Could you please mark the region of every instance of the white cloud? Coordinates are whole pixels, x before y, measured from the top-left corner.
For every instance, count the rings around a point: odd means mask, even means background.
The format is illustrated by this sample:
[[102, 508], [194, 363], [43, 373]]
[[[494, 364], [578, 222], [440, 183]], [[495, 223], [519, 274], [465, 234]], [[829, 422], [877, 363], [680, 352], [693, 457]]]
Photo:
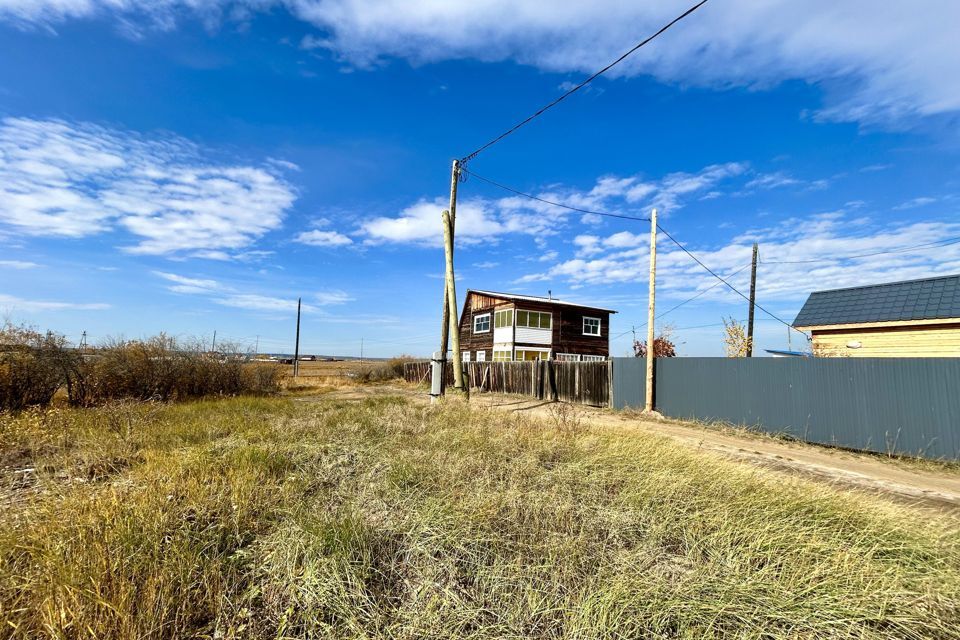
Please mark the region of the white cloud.
[[21, 270], [31, 269], [40, 267], [40, 265], [36, 263], [28, 261], [12, 260], [0, 260], [0, 267]]
[[166, 272], [154, 271], [154, 274], [175, 284], [167, 287], [172, 292], [193, 294], [194, 293], [208, 293], [215, 292], [221, 288], [220, 284], [216, 280], [208, 279], [192, 278]]
[[0, 307], [9, 310], [28, 312], [42, 312], [72, 310], [103, 310], [111, 308], [109, 304], [101, 303], [79, 303], [56, 301], [51, 301], [29, 300], [5, 294], [0, 294]]
[[760, 174], [755, 177], [746, 183], [745, 189], [773, 189], [801, 184], [801, 181], [782, 172], [767, 174]]
[[[441, 212], [447, 208], [448, 202], [442, 198], [431, 200], [421, 200], [405, 209], [396, 217], [378, 217], [361, 224], [361, 231], [367, 238], [367, 242], [373, 244], [388, 242], [438, 245], [442, 244], [443, 234], [441, 220]], [[509, 231], [508, 227], [496, 217], [489, 202], [481, 199], [466, 199], [458, 202], [456, 220], [456, 237], [459, 242], [472, 243], [481, 239], [495, 237]]]
[[[745, 86], [762, 87], [793, 79], [828, 85], [829, 93], [820, 117], [851, 121], [895, 123], [921, 116], [956, 112], [960, 107], [960, 77], [954, 72], [960, 46], [955, 31], [960, 19], [960, 4], [949, 0], [890, 2], [814, 0], [799, 2], [788, 0], [727, 0], [708, 4], [615, 69], [613, 75], [652, 75], [661, 81], [709, 87]], [[280, 5], [321, 32], [304, 38], [303, 47], [326, 49], [355, 66], [367, 66], [388, 55], [419, 63], [468, 58], [491, 62], [509, 60], [550, 71], [583, 74], [596, 70], [681, 12], [689, 4], [678, 0], [657, 3], [598, 0], [591, 2], [546, 3], [541, 0], [474, 0], [470, 2], [383, 0], [0, 0], [0, 17], [22, 25], [53, 25], [68, 19], [115, 15], [124, 34], [142, 38], [144, 26], [170, 30], [182, 15], [197, 16], [211, 27], [226, 13], [243, 22], [254, 12]]]
[[7, 117], [0, 122], [0, 222], [14, 231], [30, 235], [77, 238], [124, 228], [137, 239], [137, 243], [123, 248], [130, 253], [158, 255], [184, 254], [217, 259], [230, 258], [228, 251], [244, 248], [266, 233], [280, 226], [285, 212], [296, 198], [293, 189], [270, 169], [205, 161], [199, 148], [179, 137], [148, 140], [131, 133], [80, 123]]
[[352, 239], [345, 235], [335, 231], [312, 230], [299, 233], [294, 240], [299, 243], [319, 247], [336, 247], [349, 245], [353, 243]]
[[[960, 223], [925, 221], [877, 226], [868, 219], [855, 216], [852, 209], [786, 220], [770, 227], [749, 231], [720, 246], [685, 245], [705, 263], [721, 275], [741, 270], [730, 282], [742, 291], [747, 291], [749, 270], [741, 269], [750, 263], [753, 242], [759, 242], [758, 290], [760, 299], [798, 303], [811, 291], [960, 272], [960, 244], [949, 244], [924, 250], [904, 252], [905, 247], [942, 242], [960, 236]], [[645, 238], [623, 232], [606, 236], [579, 236], [573, 241], [578, 248], [577, 256], [556, 264], [546, 271], [526, 275], [519, 281], [565, 281], [574, 286], [628, 283], [644, 286], [648, 278], [649, 252]], [[712, 287], [717, 281], [662, 235], [658, 243], [658, 291], [668, 299], [686, 298]], [[720, 285], [703, 296], [701, 300], [740, 301], [739, 296]], [[843, 256], [864, 256], [846, 260]], [[881, 255], [862, 255], [885, 252]]]
[[920, 207], [937, 202], [937, 198], [923, 196], [914, 198], [894, 207], [894, 210], [907, 210]]
[[[235, 287], [229, 286], [211, 278], [201, 278], [154, 270], [153, 274], [171, 283], [167, 288], [171, 292], [183, 294], [205, 296], [213, 303], [225, 306], [255, 311], [278, 312], [289, 312], [297, 310], [297, 299], [287, 298], [240, 291]], [[322, 307], [338, 305], [354, 300], [348, 293], [337, 290], [317, 291], [302, 304], [302, 311], [307, 313], [320, 311]]]
[[[639, 216], [645, 215], [651, 207], [658, 207], [664, 216], [684, 207], [687, 199], [748, 172], [747, 163], [732, 162], [708, 166], [694, 173], [673, 172], [658, 180], [644, 180], [637, 176], [606, 176], [599, 178], [589, 190], [583, 191], [558, 185], [534, 191], [533, 195], [545, 200], [581, 209]], [[506, 234], [523, 234], [533, 236], [540, 249], [545, 237], [555, 235], [568, 224], [575, 212], [520, 196], [498, 198], [471, 198], [458, 202], [456, 225], [457, 242], [468, 244], [495, 239]], [[359, 232], [366, 237], [368, 245], [389, 242], [440, 245], [442, 241], [441, 213], [448, 205], [447, 198], [439, 197], [432, 200], [422, 199], [402, 211], [395, 217], [383, 216], [361, 223]], [[603, 218], [593, 214], [579, 216], [580, 223], [586, 226], [597, 226]]]

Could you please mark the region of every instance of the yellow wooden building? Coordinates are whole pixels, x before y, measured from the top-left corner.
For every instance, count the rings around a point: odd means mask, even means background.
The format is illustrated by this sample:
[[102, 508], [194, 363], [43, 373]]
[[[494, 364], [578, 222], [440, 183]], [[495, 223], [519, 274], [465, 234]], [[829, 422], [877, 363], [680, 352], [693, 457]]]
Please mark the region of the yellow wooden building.
[[809, 297], [794, 322], [794, 328], [811, 333], [814, 355], [824, 357], [960, 357], [960, 274], [949, 276], [814, 292]]

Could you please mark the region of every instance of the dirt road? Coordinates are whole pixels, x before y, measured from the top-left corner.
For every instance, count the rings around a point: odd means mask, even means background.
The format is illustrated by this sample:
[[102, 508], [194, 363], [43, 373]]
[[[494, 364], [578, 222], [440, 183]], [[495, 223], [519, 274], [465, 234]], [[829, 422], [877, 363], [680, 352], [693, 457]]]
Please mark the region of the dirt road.
[[[588, 407], [577, 407], [583, 424], [610, 429], [641, 430], [668, 437], [697, 450], [708, 451], [732, 459], [780, 472], [812, 478], [838, 486], [879, 493], [902, 502], [960, 510], [960, 471], [949, 468], [940, 469], [933, 465], [928, 469], [919, 464], [888, 459], [878, 456], [748, 434], [740, 434], [672, 420], [649, 420], [636, 415]], [[473, 394], [471, 404], [500, 410], [549, 417], [551, 403], [523, 397], [494, 394]], [[429, 397], [421, 390], [415, 390], [408, 386], [360, 386], [341, 389], [326, 396], [356, 399], [386, 393], [402, 395], [417, 401], [427, 402]]]

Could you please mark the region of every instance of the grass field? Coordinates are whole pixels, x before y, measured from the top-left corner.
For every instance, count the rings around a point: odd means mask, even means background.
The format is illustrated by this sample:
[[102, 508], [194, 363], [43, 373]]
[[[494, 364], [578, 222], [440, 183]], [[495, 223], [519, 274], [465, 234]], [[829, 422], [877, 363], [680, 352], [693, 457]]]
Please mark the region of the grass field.
[[581, 426], [575, 411], [560, 409], [547, 422], [461, 406], [428, 407], [385, 396], [359, 402], [242, 398], [175, 405], [122, 404], [87, 410], [52, 410], [0, 416], [0, 637], [35, 638], [558, 638], [735, 637], [780, 638], [960, 638], [960, 525], [955, 515], [909, 507], [727, 462], [650, 435], [594, 431]]

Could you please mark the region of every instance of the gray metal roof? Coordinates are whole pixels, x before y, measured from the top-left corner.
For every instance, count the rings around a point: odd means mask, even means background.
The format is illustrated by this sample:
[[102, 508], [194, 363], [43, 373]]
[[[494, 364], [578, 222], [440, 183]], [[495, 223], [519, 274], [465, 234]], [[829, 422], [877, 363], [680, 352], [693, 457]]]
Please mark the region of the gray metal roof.
[[811, 327], [827, 325], [955, 318], [960, 318], [960, 274], [948, 276], [815, 292], [810, 295], [792, 325], [799, 327]]
[[617, 311], [611, 309], [561, 300], [556, 298], [499, 292], [484, 290], [467, 289], [467, 294], [472, 293], [513, 301], [522, 300], [551, 304], [576, 307], [595, 310], [604, 311], [611, 313], [617, 313]]

